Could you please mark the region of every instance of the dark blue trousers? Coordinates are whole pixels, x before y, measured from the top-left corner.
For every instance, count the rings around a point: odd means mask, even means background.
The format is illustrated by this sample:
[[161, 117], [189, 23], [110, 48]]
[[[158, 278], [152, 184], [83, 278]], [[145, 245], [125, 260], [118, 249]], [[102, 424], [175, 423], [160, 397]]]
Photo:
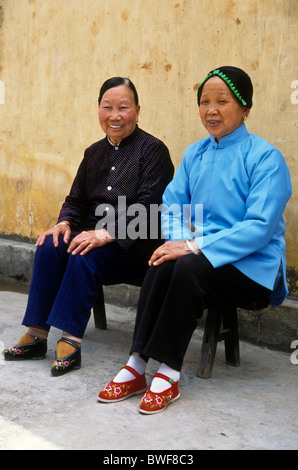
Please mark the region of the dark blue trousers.
[[148, 266], [147, 262], [130, 252], [126, 251], [115, 242], [92, 250], [84, 256], [79, 254], [75, 255], [67, 253], [68, 246], [64, 244], [62, 236], [59, 240], [59, 247], [54, 247], [51, 236], [46, 238], [44, 245], [37, 248], [34, 260], [34, 265], [27, 306], [23, 322], [27, 326], [36, 326], [49, 330], [52, 325], [77, 337], [82, 338], [88, 323], [93, 305], [97, 296], [97, 283], [104, 285], [109, 285], [127, 282], [144, 277]]

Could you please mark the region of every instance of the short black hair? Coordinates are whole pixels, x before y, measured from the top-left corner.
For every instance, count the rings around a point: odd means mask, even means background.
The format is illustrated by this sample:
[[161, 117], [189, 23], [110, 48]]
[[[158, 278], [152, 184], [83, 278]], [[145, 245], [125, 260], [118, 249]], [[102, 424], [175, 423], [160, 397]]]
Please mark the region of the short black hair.
[[105, 92], [110, 89], [121, 85], [126, 85], [133, 93], [136, 106], [138, 106], [139, 103], [137, 91], [134, 85], [130, 79], [122, 77], [113, 77], [105, 81], [101, 87], [98, 99], [98, 103], [99, 105]]

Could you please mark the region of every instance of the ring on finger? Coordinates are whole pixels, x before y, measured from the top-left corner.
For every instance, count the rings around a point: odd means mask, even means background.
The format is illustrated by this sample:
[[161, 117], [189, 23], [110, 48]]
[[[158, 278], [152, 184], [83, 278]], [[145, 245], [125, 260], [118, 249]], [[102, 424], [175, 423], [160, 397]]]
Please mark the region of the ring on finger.
[[86, 240], [84, 240], [86, 244], [86, 246], [89, 246], [90, 244], [90, 242]]

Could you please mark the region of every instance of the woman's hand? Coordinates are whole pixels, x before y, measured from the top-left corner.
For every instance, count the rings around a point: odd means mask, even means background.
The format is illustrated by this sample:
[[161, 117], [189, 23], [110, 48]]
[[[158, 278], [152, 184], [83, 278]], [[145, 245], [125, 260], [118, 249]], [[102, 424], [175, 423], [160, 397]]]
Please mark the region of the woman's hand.
[[51, 235], [53, 236], [53, 243], [56, 248], [58, 245], [58, 237], [62, 235], [63, 235], [63, 240], [66, 245], [70, 242], [69, 241], [71, 234], [71, 229], [69, 224], [67, 221], [63, 221], [41, 234], [38, 238], [35, 245], [36, 247], [41, 246], [43, 245], [46, 238], [47, 237]]
[[69, 246], [68, 250], [69, 254], [70, 252], [74, 255], [80, 253], [80, 255], [84, 255], [90, 251], [94, 248], [103, 246], [108, 243], [109, 243], [115, 240], [111, 236], [107, 230], [101, 229], [102, 230], [83, 231], [72, 240]]
[[[149, 266], [153, 265], [157, 266], [167, 261], [171, 260], [175, 260], [187, 254], [194, 253], [186, 244], [185, 240], [180, 241], [168, 241], [154, 251], [149, 262]], [[191, 243], [194, 248], [198, 253], [200, 252], [195, 242], [191, 240], [190, 244]]]

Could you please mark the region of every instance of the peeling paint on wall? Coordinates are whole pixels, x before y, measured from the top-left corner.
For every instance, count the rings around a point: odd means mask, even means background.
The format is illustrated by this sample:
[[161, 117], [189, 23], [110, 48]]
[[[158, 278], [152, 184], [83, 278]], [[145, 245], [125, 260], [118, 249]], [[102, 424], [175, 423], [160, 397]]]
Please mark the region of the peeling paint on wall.
[[5, 86], [3, 81], [0, 81], [0, 104], [5, 104]]
[[2, 0], [0, 0], [0, 30], [3, 24], [4, 18], [4, 12], [2, 2]]

